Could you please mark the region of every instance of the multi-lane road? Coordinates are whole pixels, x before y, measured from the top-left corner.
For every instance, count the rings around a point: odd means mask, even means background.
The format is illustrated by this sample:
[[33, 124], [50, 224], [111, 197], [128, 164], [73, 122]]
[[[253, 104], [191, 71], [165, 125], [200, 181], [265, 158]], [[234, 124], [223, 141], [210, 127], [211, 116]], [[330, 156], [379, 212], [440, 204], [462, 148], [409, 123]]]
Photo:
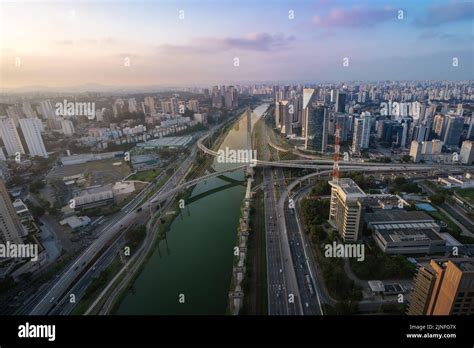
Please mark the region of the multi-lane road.
[[100, 233], [97, 239], [57, 278], [52, 286], [43, 294], [41, 294], [31, 302], [36, 303], [30, 312], [31, 315], [42, 315], [49, 314], [53, 308], [64, 301], [64, 297], [71, 293], [71, 290], [77, 282], [81, 283], [81, 279], [93, 268], [92, 262], [98, 257], [101, 252], [105, 252], [104, 248], [115, 239], [130, 226], [132, 226], [137, 222], [143, 222], [152, 212], [160, 202], [152, 203], [154, 199], [164, 192], [168, 191], [180, 182], [195, 159], [196, 155], [196, 148], [194, 147], [190, 154], [162, 187], [141, 205], [142, 210], [136, 209], [142, 201], [153, 189], [155, 185], [150, 185], [133, 199], [133, 203], [127, 209], [123, 210], [112, 218], [105, 226], [101, 227]]
[[[287, 236], [284, 228], [284, 219], [282, 222], [282, 215], [278, 213], [277, 208], [278, 197], [283, 189], [284, 181], [283, 173], [281, 168], [270, 168], [264, 167], [263, 172], [264, 206], [265, 218], [266, 253], [267, 267], [268, 315], [295, 315], [302, 314], [302, 309], [297, 282]], [[265, 160], [269, 160], [271, 156], [270, 150], [265, 140], [267, 139], [267, 128], [264, 124], [262, 128], [263, 134], [263, 145], [260, 150], [264, 150], [262, 155]]]

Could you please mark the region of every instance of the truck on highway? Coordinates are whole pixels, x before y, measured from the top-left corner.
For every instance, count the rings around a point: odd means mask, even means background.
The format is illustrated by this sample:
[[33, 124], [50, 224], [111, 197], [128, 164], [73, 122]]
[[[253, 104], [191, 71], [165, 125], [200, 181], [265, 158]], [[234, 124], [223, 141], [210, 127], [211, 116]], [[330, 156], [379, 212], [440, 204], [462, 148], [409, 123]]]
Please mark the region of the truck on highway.
[[305, 280], [306, 278], [306, 283], [311, 296], [314, 296], [314, 291], [310, 276], [307, 274], [306, 273]]

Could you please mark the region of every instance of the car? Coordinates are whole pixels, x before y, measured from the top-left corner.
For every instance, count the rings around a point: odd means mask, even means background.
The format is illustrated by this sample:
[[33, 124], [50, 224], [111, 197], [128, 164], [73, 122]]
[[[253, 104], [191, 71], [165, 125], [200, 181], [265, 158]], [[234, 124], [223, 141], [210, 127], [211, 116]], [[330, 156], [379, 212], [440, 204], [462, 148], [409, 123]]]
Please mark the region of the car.
[[55, 299], [55, 297], [52, 297], [49, 302], [50, 303], [52, 303]]

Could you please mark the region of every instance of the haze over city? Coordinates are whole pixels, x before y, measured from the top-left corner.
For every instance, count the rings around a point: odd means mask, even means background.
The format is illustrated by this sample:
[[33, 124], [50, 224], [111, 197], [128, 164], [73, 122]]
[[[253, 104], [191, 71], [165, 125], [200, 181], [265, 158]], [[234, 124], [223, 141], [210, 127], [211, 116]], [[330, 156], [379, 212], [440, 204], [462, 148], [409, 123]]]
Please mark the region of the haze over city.
[[36, 0], [0, 1], [0, 347], [36, 342], [85, 344], [198, 343], [219, 343], [244, 339], [255, 344], [306, 343], [382, 344], [434, 343], [450, 345], [472, 343], [474, 295], [474, 0]]
[[[257, 2], [253, 1], [206, 1], [172, 2], [133, 1], [116, 2], [100, 1], [8, 2], [0, 4], [2, 29], [0, 75], [2, 88], [7, 89], [29, 86], [59, 87], [95, 84], [110, 86], [171, 86], [274, 81], [300, 83], [323, 81], [377, 80], [457, 80], [473, 78], [473, 35], [471, 22], [474, 12], [471, 1], [333, 1], [317, 0], [291, 3], [280, 1]], [[458, 58], [459, 65], [453, 68], [452, 57]], [[234, 58], [239, 58], [239, 66], [234, 66]], [[343, 58], [348, 58], [348, 66], [343, 66]], [[18, 56], [21, 66], [14, 64]], [[128, 59], [129, 65], [123, 63]]]

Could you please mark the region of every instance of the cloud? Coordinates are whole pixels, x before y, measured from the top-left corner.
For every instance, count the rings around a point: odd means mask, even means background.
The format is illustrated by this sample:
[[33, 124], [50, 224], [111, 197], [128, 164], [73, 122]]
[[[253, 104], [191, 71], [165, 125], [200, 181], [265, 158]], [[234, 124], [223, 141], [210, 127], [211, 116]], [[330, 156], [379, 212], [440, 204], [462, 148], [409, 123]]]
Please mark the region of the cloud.
[[62, 46], [67, 46], [75, 44], [73, 40], [59, 40], [54, 42], [57, 43], [55, 44]]
[[295, 40], [294, 36], [287, 36], [278, 33], [273, 35], [266, 33], [255, 33], [240, 37], [228, 37], [224, 38], [206, 37], [200, 37], [192, 39], [192, 44], [188, 45], [176, 45], [164, 44], [157, 47], [162, 52], [172, 54], [183, 54], [200, 53], [221, 52], [235, 49], [238, 50], [261, 51], [275, 51], [287, 47]]
[[455, 22], [459, 21], [470, 20], [474, 17], [474, 4], [471, 0], [466, 2], [453, 2], [449, 4], [443, 5], [435, 5], [430, 8], [426, 16], [415, 19], [415, 25], [422, 27], [428, 27], [440, 25], [447, 23]]
[[359, 7], [353, 7], [349, 9], [341, 8], [335, 8], [330, 10], [327, 15], [323, 16], [316, 15], [312, 19], [312, 23], [317, 26], [325, 28], [334, 27], [370, 27], [382, 22], [388, 21], [397, 18], [398, 10], [391, 7], [378, 8], [372, 8], [357, 6]]
[[431, 30], [429, 30], [421, 33], [418, 37], [418, 39], [423, 40], [436, 39], [451, 40], [460, 38], [457, 35], [449, 33], [436, 32]]
[[55, 41], [55, 44], [62, 46], [70, 46], [74, 45], [81, 46], [95, 46], [99, 45], [104, 46], [111, 46], [117, 44], [118, 42], [115, 38], [109, 37], [105, 37], [103, 38], [97, 39], [83, 38], [76, 40], [59, 40]]

